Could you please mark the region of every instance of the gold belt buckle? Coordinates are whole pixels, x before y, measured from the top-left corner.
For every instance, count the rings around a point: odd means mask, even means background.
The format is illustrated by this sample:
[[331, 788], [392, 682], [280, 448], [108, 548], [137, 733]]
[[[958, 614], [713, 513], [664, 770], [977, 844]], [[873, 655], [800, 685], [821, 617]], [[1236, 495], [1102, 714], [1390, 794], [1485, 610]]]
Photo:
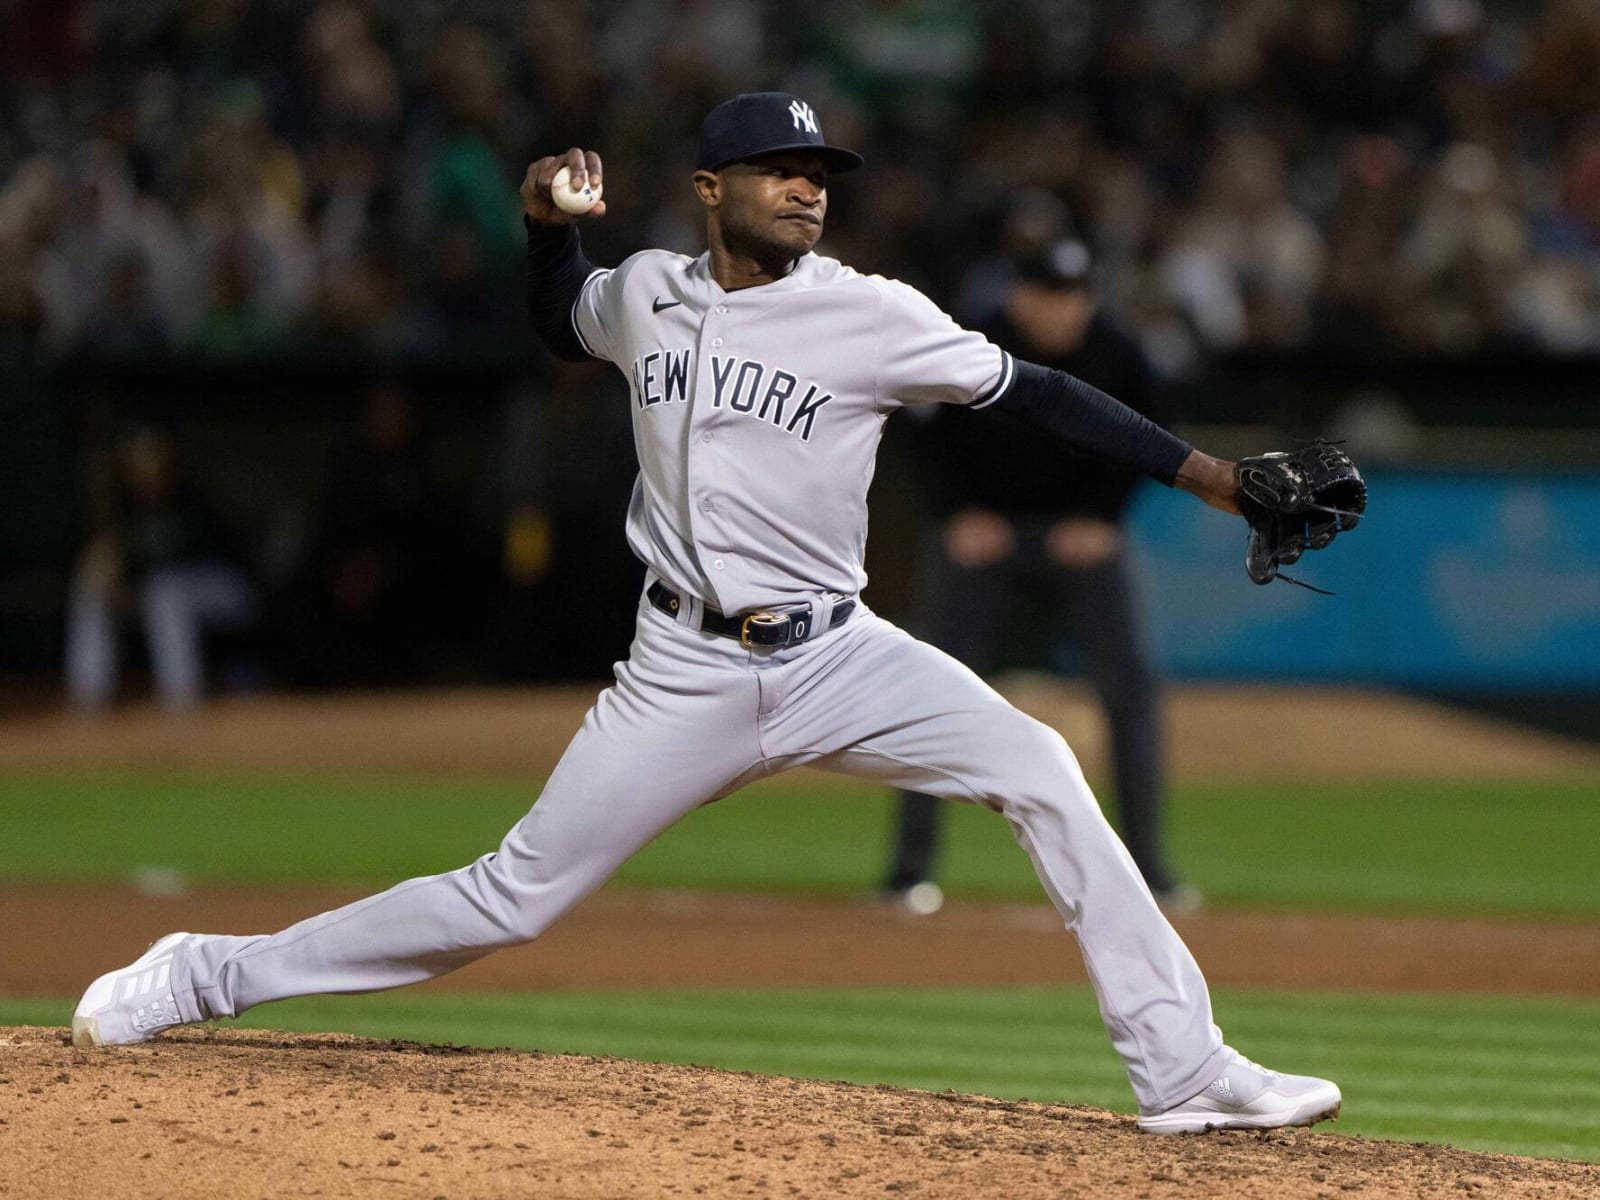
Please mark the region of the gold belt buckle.
[[757, 648], [757, 644], [750, 641], [750, 628], [753, 623], [764, 626], [777, 626], [790, 619], [785, 615], [763, 610], [748, 614], [743, 618], [740, 628], [740, 639], [741, 645], [748, 649]]

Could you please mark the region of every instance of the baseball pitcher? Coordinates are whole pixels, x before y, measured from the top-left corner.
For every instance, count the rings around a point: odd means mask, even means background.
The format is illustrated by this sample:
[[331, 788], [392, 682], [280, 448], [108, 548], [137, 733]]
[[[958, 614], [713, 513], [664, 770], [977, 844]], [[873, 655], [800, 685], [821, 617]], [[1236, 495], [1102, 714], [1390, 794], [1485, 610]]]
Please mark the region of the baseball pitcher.
[[[1152, 475], [1228, 513], [1241, 512], [1236, 465], [1204, 455], [1079, 379], [1017, 360], [955, 323], [916, 290], [813, 253], [826, 221], [830, 178], [863, 165], [859, 155], [825, 142], [815, 112], [798, 96], [764, 93], [735, 96], [704, 119], [693, 185], [705, 212], [709, 251], [695, 258], [648, 249], [607, 270], [586, 261], [571, 210], [604, 215], [602, 159], [579, 148], [532, 164], [522, 188], [529, 231], [528, 286], [535, 329], [555, 355], [610, 361], [629, 381], [639, 471], [627, 520], [628, 543], [648, 568], [632, 644], [532, 808], [493, 852], [454, 872], [418, 879], [267, 936], [169, 934], [134, 963], [91, 984], [72, 1020], [77, 1045], [136, 1043], [174, 1025], [236, 1015], [268, 1001], [315, 993], [364, 992], [423, 981], [537, 936], [675, 820], [753, 780], [802, 764], [987, 807], [1006, 818], [1066, 927], [1077, 935], [1105, 1024], [1138, 1099], [1140, 1128], [1157, 1133], [1305, 1125], [1337, 1114], [1342, 1095], [1331, 1081], [1266, 1071], [1227, 1046], [1213, 1020], [1206, 982], [1101, 812], [1061, 736], [1016, 710], [967, 668], [877, 616], [861, 600], [869, 482], [883, 425], [899, 408], [936, 404], [1007, 408], [1090, 453]], [[1262, 459], [1257, 475], [1283, 482], [1291, 468]], [[1289, 486], [1263, 508], [1308, 500]]]

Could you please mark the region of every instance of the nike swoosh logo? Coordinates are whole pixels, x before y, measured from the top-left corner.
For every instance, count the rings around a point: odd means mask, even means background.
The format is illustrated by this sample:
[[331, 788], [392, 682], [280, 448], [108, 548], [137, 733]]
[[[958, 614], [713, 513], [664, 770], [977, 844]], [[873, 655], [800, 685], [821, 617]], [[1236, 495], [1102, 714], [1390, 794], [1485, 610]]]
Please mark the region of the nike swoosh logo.
[[653, 313], [658, 313], [669, 308], [681, 305], [681, 301], [666, 301], [658, 296], [653, 302], [652, 309]]

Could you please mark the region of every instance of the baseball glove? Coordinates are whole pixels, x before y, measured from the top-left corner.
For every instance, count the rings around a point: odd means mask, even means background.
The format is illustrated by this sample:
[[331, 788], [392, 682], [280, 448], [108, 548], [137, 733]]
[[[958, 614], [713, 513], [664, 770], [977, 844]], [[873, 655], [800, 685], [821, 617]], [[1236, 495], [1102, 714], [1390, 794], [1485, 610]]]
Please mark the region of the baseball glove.
[[1277, 578], [1323, 592], [1279, 571], [1281, 566], [1294, 564], [1306, 550], [1321, 550], [1331, 543], [1337, 534], [1355, 528], [1366, 508], [1367, 490], [1360, 472], [1348, 455], [1331, 443], [1319, 440], [1292, 452], [1277, 452], [1241, 459], [1236, 463], [1237, 501], [1250, 527], [1246, 557], [1247, 572], [1254, 583], [1262, 586]]

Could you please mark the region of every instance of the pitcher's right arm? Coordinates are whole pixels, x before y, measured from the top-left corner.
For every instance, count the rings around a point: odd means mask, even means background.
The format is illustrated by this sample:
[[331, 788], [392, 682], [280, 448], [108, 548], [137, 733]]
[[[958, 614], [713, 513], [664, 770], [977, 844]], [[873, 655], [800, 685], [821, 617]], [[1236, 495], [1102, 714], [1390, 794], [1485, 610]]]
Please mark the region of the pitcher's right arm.
[[[584, 256], [574, 216], [556, 207], [551, 194], [551, 181], [563, 166], [570, 171], [574, 187], [601, 180], [602, 166], [599, 154], [574, 147], [564, 155], [544, 157], [529, 166], [521, 188], [528, 239], [526, 259], [527, 295], [532, 324], [541, 341], [554, 356], [569, 361], [587, 361], [591, 356], [572, 322], [573, 307], [585, 282], [599, 269]], [[602, 199], [584, 216], [603, 217], [606, 205]]]

